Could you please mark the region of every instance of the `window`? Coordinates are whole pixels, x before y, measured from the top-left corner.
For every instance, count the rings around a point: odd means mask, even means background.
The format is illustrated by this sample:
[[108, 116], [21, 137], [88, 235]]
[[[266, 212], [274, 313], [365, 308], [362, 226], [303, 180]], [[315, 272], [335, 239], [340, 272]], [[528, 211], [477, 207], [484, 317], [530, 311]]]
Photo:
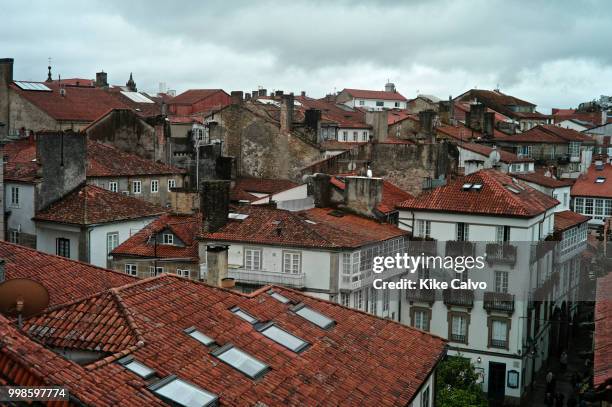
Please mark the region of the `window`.
[[300, 274], [301, 270], [301, 252], [283, 252], [283, 272], [291, 274]]
[[367, 140], [368, 142], [368, 133], [367, 131], [363, 131], [362, 134], [362, 141], [366, 142]]
[[177, 267], [176, 272], [176, 274], [181, 277], [189, 278], [190, 276], [190, 270], [186, 269], [178, 269]]
[[353, 305], [354, 303], [354, 308], [361, 310], [363, 307], [363, 294], [361, 290], [358, 290], [353, 293], [354, 298]]
[[212, 406], [217, 405], [218, 396], [203, 389], [195, 385], [178, 378], [172, 375], [153, 384], [148, 387], [152, 392], [164, 400], [183, 406]]
[[469, 239], [469, 225], [465, 223], [460, 222], [458, 223], [457, 224], [457, 241], [468, 241]]
[[508, 277], [509, 275], [507, 271], [495, 271], [495, 292], [502, 293], [507, 293], [508, 291]]
[[19, 238], [20, 232], [17, 230], [9, 230], [9, 242], [19, 244]]
[[468, 344], [468, 322], [469, 324], [468, 316], [465, 314], [451, 313], [449, 320], [450, 324], [449, 331], [449, 340], [453, 341]]
[[602, 184], [605, 182], [606, 178], [602, 176], [598, 176], [595, 181], [595, 183]]
[[390, 291], [387, 289], [386, 288], [383, 292], [383, 312], [388, 312], [390, 307]]
[[430, 405], [430, 389], [428, 385], [423, 392], [422, 398], [421, 401], [421, 407], [429, 407]]
[[172, 188], [175, 188], [176, 186], [176, 180], [174, 179], [168, 179], [167, 184], [168, 182], [168, 191], [170, 192]]
[[318, 326], [323, 329], [328, 329], [335, 325], [335, 321], [316, 311], [311, 308], [306, 306], [303, 304], [299, 304], [293, 308], [293, 312], [312, 323]]
[[526, 145], [524, 146], [519, 146], [519, 148], [518, 153], [519, 157], [531, 157], [532, 152], [532, 148], [530, 145]]
[[151, 277], [160, 275], [164, 273], [164, 267], [159, 266], [157, 267], [150, 266], [149, 269], [149, 273]]
[[107, 255], [109, 255], [119, 244], [119, 233], [117, 232], [110, 232], [108, 233], [107, 234]]
[[19, 187], [13, 186], [11, 188], [11, 207], [13, 207], [18, 208], [19, 206], [20, 199], [19, 196], [20, 194]]
[[251, 324], [254, 324], [259, 321], [254, 317], [246, 312], [242, 310], [238, 307], [233, 307], [235, 308], [230, 309], [231, 312], [235, 314], [235, 315], [248, 322]]
[[508, 226], [497, 226], [496, 229], [496, 241], [499, 243], [507, 242], [510, 241], [510, 232], [511, 228]]
[[350, 294], [348, 293], [340, 293], [340, 304], [346, 307], [349, 307], [350, 305]]
[[261, 270], [262, 262], [262, 253], [261, 249], [245, 249], [245, 268], [248, 270]]
[[135, 194], [141, 194], [142, 190], [142, 188], [141, 190], [142, 185], [141, 181], [133, 181], [132, 184], [132, 192]]
[[359, 105], [362, 106], [366, 103], [365, 102], [364, 100], [359, 100]]
[[56, 255], [64, 257], [70, 258], [70, 240], [65, 238], [57, 238], [56, 241]]
[[118, 192], [118, 183], [116, 182], [111, 181], [110, 183], [109, 181], [109, 190], [112, 192]]
[[199, 331], [194, 327], [191, 327], [186, 329], [185, 328], [184, 332], [191, 337], [195, 339], [206, 346], [210, 346], [216, 342], [214, 340], [203, 333]]
[[604, 200], [602, 199], [595, 199], [594, 202], [594, 215], [597, 216], [602, 216], [604, 211]]
[[358, 141], [358, 133], [357, 131], [353, 131], [353, 141], [356, 141], [354, 142]]
[[229, 344], [212, 353], [214, 356], [251, 378], [256, 379], [265, 373], [270, 367], [252, 356], [237, 348], [230, 344]]
[[274, 341], [292, 351], [298, 353], [305, 349], [309, 344], [307, 342], [300, 338], [291, 334], [284, 330], [273, 324], [270, 324], [259, 331], [263, 334], [263, 335]]
[[149, 379], [155, 375], [155, 370], [154, 370], [134, 359], [133, 356], [128, 356], [117, 361], [117, 362], [124, 367], [132, 372], [145, 379]]
[[268, 293], [271, 297], [280, 302], [284, 304], [286, 304], [290, 302], [290, 299], [277, 292], [273, 291], [268, 291]]
[[469, 273], [467, 269], [461, 272], [455, 272], [455, 279], [459, 280], [464, 283], [467, 283]]
[[424, 331], [429, 331], [429, 327], [430, 319], [431, 315], [430, 310], [422, 308], [412, 307], [411, 310], [412, 314], [411, 321], [411, 325], [416, 328], [420, 329]]
[[351, 253], [343, 253], [342, 262], [342, 266], [343, 282], [346, 283], [359, 281], [361, 280], [360, 265], [360, 253], [359, 251]]
[[570, 142], [568, 148], [568, 152], [570, 156], [570, 157], [575, 158], [580, 156], [580, 147], [581, 143], [579, 142]]
[[419, 237], [425, 238], [429, 238], [431, 233], [431, 222], [427, 220], [417, 220], [416, 236]]
[[394, 105], [395, 108], [399, 108], [400, 106], [399, 102], [395, 102]]
[[508, 348], [508, 327], [509, 329], [508, 321], [504, 319], [489, 318], [489, 346], [497, 348]]
[[384, 101], [376, 101], [376, 106], [379, 107], [383, 107], [384, 105]]
[[151, 180], [151, 191], [152, 193], [156, 193], [159, 192], [159, 181], [157, 180]]
[[348, 141], [348, 131], [343, 131], [342, 134], [342, 141]]
[[585, 198], [584, 214], [587, 215], [593, 215], [593, 199], [591, 198]]
[[575, 212], [580, 213], [584, 213], [584, 198], [576, 198], [575, 201]]
[[137, 276], [137, 265], [133, 264], [125, 264], [124, 269], [125, 273], [129, 275], [136, 276]]
[[163, 235], [163, 244], [173, 245], [174, 243], [174, 235], [170, 233], [166, 233], [164, 234]]

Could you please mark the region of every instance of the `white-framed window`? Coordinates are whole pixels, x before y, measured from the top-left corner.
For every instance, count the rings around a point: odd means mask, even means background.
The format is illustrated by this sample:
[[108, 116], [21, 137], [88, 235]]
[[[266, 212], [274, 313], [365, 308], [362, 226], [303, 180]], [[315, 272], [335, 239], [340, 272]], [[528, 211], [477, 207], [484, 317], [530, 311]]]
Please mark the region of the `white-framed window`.
[[508, 226], [497, 226], [496, 229], [496, 241], [499, 243], [506, 242], [510, 241], [510, 234], [511, 228]]
[[262, 250], [255, 248], [245, 248], [245, 268], [248, 270], [261, 270], [262, 266]]
[[429, 238], [431, 233], [431, 222], [428, 220], [417, 220], [416, 227], [416, 236], [419, 237], [425, 237]]
[[458, 315], [456, 314], [451, 316], [451, 336], [450, 340], [457, 342], [467, 343], [467, 339], [468, 325], [467, 317], [464, 315]]
[[463, 223], [464, 222], [460, 222], [458, 223], [457, 224], [457, 241], [469, 241], [469, 224]]
[[360, 106], [364, 106], [365, 105], [365, 101], [363, 100], [359, 100], [359, 104]]
[[395, 108], [399, 108], [400, 107], [400, 103], [399, 102], [395, 102], [394, 105]]
[[519, 150], [518, 153], [519, 157], [531, 157], [532, 153], [532, 146], [530, 145], [522, 145], [524, 146], [519, 146]]
[[383, 107], [384, 105], [384, 101], [376, 101], [376, 106], [379, 107]]
[[151, 193], [155, 193], [159, 192], [159, 181], [157, 180], [151, 180]]
[[367, 131], [363, 131], [362, 134], [362, 141], [366, 142], [367, 140], [368, 142], [368, 133]]
[[495, 271], [495, 291], [499, 293], [507, 293], [508, 291], [508, 279], [509, 275], [507, 271]]
[[423, 392], [422, 394], [421, 403], [421, 407], [430, 407], [430, 388], [428, 385]]
[[581, 143], [579, 142], [570, 142], [568, 148], [568, 152], [570, 157], [577, 158], [575, 157], [580, 157], [580, 147]]
[[172, 188], [175, 188], [176, 186], [176, 180], [174, 179], [168, 179], [167, 183], [168, 191], [170, 192]]
[[107, 234], [107, 254], [110, 254], [119, 244], [119, 233], [117, 232], [110, 232], [108, 233]]
[[603, 216], [604, 210], [604, 200], [602, 199], [595, 199], [594, 202], [594, 215], [597, 216]]
[[357, 131], [353, 131], [353, 141], [356, 142], [358, 141], [358, 133]]
[[354, 296], [353, 300], [354, 308], [361, 310], [363, 307], [363, 294], [362, 290], [357, 290], [359, 291], [355, 291], [353, 295]]
[[137, 265], [135, 264], [125, 264], [124, 269], [125, 274], [131, 275], [132, 276], [137, 276]]
[[9, 242], [17, 244], [19, 244], [19, 236], [20, 234], [18, 230], [12, 229], [13, 230], [9, 230]]
[[593, 215], [593, 199], [591, 198], [585, 198], [584, 213], [586, 215]]
[[118, 192], [118, 183], [116, 181], [113, 181], [109, 182], [109, 187], [108, 189], [112, 192]]
[[343, 131], [342, 134], [342, 141], [348, 141], [348, 131]]
[[70, 258], [70, 239], [64, 238], [56, 238], [56, 255], [68, 258]]
[[173, 245], [174, 243], [174, 235], [171, 233], [164, 233], [163, 236], [163, 244]]
[[390, 308], [390, 292], [388, 289], [384, 289], [386, 290], [383, 290], [383, 305], [382, 303], [383, 312], [388, 312]]
[[20, 192], [19, 187], [15, 186], [11, 186], [11, 207], [19, 208], [20, 198]]
[[375, 315], [377, 314], [378, 296], [378, 290], [372, 287], [371, 289], [370, 287], [369, 305], [370, 313]]
[[412, 326], [425, 331], [429, 331], [429, 312], [423, 309], [415, 309], [413, 312], [413, 317]]
[[349, 307], [350, 305], [350, 294], [348, 293], [343, 293], [345, 292], [341, 293], [340, 294], [340, 304], [346, 307]]
[[297, 252], [285, 251], [283, 254], [283, 272], [290, 274], [299, 274], [301, 271], [301, 253]]
[[583, 214], [584, 212], [584, 198], [576, 198], [575, 201], [575, 205], [574, 203], [575, 209], [574, 207], [575, 212]]
[[142, 182], [140, 181], [133, 181], [132, 184], [132, 192], [135, 194], [141, 194], [142, 192]]
[[189, 278], [190, 274], [190, 271], [187, 269], [181, 269], [177, 268], [176, 270], [176, 274], [181, 277]]
[[360, 265], [360, 253], [361, 252], [357, 251], [352, 253], [343, 253], [342, 262], [342, 275], [344, 283], [356, 282], [361, 280]]
[[491, 333], [491, 337], [490, 346], [498, 348], [506, 348], [508, 339], [508, 321], [499, 320], [495, 319], [496, 320], [492, 320]]
[[160, 266], [154, 267], [155, 266], [150, 266], [149, 269], [149, 273], [151, 277], [160, 275], [164, 273], [165, 272], [164, 267]]

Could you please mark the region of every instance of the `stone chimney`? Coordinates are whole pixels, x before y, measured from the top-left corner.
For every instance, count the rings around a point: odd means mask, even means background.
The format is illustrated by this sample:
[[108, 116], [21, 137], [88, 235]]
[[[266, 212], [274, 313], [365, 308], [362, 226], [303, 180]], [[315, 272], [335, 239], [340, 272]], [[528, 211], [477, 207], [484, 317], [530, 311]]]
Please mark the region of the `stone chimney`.
[[195, 213], [200, 207], [199, 201], [200, 197], [197, 191], [181, 187], [171, 188], [168, 194], [169, 205], [173, 213], [182, 214], [186, 214], [186, 215]]
[[294, 94], [288, 94], [282, 95], [280, 110], [280, 130], [281, 134], [287, 134], [291, 131], [293, 122], [294, 104]]
[[261, 89], [258, 91], [258, 95], [261, 97], [263, 97], [267, 96], [267, 89]]
[[95, 86], [98, 87], [102, 88], [106, 88], [109, 86], [107, 80], [107, 73], [103, 71], [96, 73], [96, 79]]
[[330, 206], [332, 197], [331, 183], [331, 179], [330, 175], [325, 174], [321, 173], [316, 173], [308, 178], [307, 185], [308, 191], [308, 195], [313, 197], [315, 207], [321, 208], [325, 208]]
[[481, 103], [470, 104], [470, 108], [469, 112], [466, 112], [466, 124], [469, 128], [473, 130], [482, 132], [484, 127], [484, 115], [486, 111], [485, 105]]
[[386, 140], [388, 133], [388, 113], [385, 109], [381, 111], [367, 111], [365, 115], [365, 120], [368, 125], [372, 126], [374, 137], [378, 142], [382, 142]]
[[353, 176], [345, 177], [344, 205], [351, 211], [370, 217], [375, 216], [374, 210], [382, 200], [382, 194], [383, 182], [382, 178], [374, 178]]
[[224, 280], [228, 278], [228, 246], [218, 245], [207, 245], [206, 248], [207, 272], [207, 283], [214, 286], [220, 287], [224, 284]]
[[242, 103], [243, 99], [243, 92], [241, 91], [231, 91], [231, 104], [234, 105], [239, 105]]
[[275, 98], [282, 98], [283, 94], [284, 94], [283, 90], [276, 90], [274, 94]]
[[5, 261], [4, 259], [0, 259], [0, 284], [2, 283], [6, 280]]
[[9, 108], [10, 104], [9, 97], [9, 86], [13, 81], [13, 68], [14, 60], [11, 58], [2, 58], [0, 61], [0, 138], [5, 138], [8, 134], [10, 130], [10, 112]]
[[245, 101], [247, 101], [251, 100], [251, 93], [247, 93], [249, 92], [245, 93], [244, 98], [245, 96]]
[[215, 232], [224, 226], [227, 222], [229, 213], [230, 191], [230, 181], [220, 180], [207, 180], [201, 183], [201, 191], [200, 202], [203, 219], [203, 231], [209, 233]]
[[487, 137], [492, 138], [494, 134], [495, 122], [495, 112], [485, 112], [484, 115], [482, 132], [484, 137]]
[[420, 133], [430, 139], [435, 139], [435, 122], [437, 114], [433, 109], [428, 109], [419, 112]]
[[315, 142], [318, 142], [318, 137], [320, 133], [321, 123], [321, 111], [317, 109], [306, 109], [305, 114], [304, 123], [306, 127], [313, 132], [316, 136]]

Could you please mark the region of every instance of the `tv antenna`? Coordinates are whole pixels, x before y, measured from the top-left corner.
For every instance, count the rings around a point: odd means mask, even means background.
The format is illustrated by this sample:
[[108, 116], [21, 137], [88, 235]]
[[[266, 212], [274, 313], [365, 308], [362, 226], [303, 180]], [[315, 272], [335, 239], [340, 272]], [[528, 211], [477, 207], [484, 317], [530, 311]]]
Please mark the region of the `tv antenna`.
[[21, 329], [24, 317], [28, 317], [36, 314], [44, 310], [49, 305], [49, 294], [46, 288], [41, 284], [33, 280], [24, 278], [8, 279], [0, 285], [0, 312], [6, 316], [11, 317], [17, 317], [19, 329]]

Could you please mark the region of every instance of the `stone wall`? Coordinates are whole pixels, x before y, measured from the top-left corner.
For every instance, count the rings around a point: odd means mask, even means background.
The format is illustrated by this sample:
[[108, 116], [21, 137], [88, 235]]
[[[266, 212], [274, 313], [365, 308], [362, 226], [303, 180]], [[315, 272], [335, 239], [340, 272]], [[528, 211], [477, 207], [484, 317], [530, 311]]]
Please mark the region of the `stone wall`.
[[33, 131], [50, 130], [59, 130], [62, 126], [54, 119], [46, 113], [24, 98], [17, 92], [12, 89], [9, 89], [10, 97], [10, 124], [11, 130], [18, 130], [22, 128]]
[[177, 274], [177, 269], [184, 270], [189, 270], [189, 278], [195, 280], [199, 280], [199, 264], [187, 261], [166, 261], [162, 259], [133, 258], [125, 256], [119, 256], [115, 255], [111, 261], [110, 259], [110, 268], [117, 271], [124, 273], [126, 264], [133, 264], [137, 266], [137, 278], [146, 278], [150, 277], [150, 267], [163, 267], [165, 273], [172, 274]]

